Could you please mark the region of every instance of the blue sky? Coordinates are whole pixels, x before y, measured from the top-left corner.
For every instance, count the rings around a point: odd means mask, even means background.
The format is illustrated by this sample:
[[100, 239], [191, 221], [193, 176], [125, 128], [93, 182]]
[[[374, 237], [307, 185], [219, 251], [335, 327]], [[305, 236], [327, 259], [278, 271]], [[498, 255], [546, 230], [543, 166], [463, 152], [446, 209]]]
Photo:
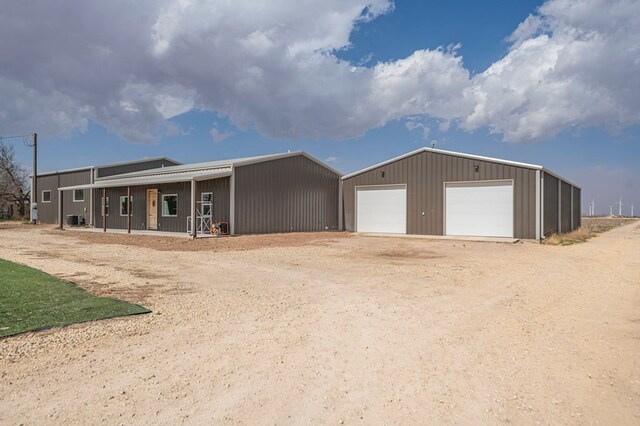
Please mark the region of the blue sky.
[[[317, 29], [319, 35], [336, 30], [336, 36], [321, 42], [298, 37], [281, 41], [290, 50], [297, 43], [316, 43], [312, 56], [320, 49], [322, 65], [290, 86], [309, 84], [300, 91], [300, 100], [290, 93], [286, 81], [278, 81], [278, 74], [263, 79], [265, 99], [236, 92], [239, 83], [224, 72], [228, 63], [242, 71], [258, 63], [263, 73], [292, 66], [288, 55], [280, 62], [267, 62], [256, 54], [238, 59], [235, 51], [222, 56], [198, 58], [192, 80], [203, 79], [193, 84], [170, 70], [178, 63], [185, 68], [200, 50], [185, 51], [181, 56], [170, 57], [160, 64], [166, 75], [161, 84], [153, 74], [114, 65], [114, 72], [130, 72], [136, 82], [161, 92], [176, 81], [181, 97], [192, 99], [182, 113], [146, 123], [146, 115], [135, 123], [118, 113], [105, 113], [113, 104], [96, 104], [92, 99], [99, 97], [101, 87], [111, 76], [93, 80], [90, 64], [80, 78], [59, 78], [49, 103], [63, 111], [44, 118], [21, 117], [17, 106], [5, 106], [5, 116], [18, 116], [12, 123], [0, 120], [0, 135], [24, 131], [31, 122], [40, 134], [40, 171], [45, 171], [165, 155], [186, 163], [304, 149], [345, 174], [436, 141], [439, 148], [544, 165], [583, 187], [583, 213], [589, 200], [595, 199], [600, 213], [621, 196], [640, 210], [640, 125], [638, 104], [628, 100], [624, 93], [634, 92], [640, 97], [638, 80], [628, 81], [628, 87], [613, 87], [617, 77], [606, 70], [566, 77], [569, 83], [556, 87], [559, 76], [548, 77], [550, 88], [536, 89], [531, 99], [559, 108], [541, 116], [547, 105], [509, 121], [510, 110], [490, 109], [505, 98], [483, 80], [486, 69], [506, 59], [511, 51], [518, 50], [520, 41], [544, 40], [539, 34], [547, 32], [554, 48], [566, 41], [572, 25], [586, 12], [570, 15], [562, 0], [552, 1], [539, 13], [540, 1], [491, 1], [440, 2], [396, 1], [391, 7], [381, 0], [370, 19], [359, 19], [344, 12], [346, 18]], [[322, 85], [360, 84], [340, 81], [345, 66], [359, 67], [355, 74], [377, 71], [381, 63], [398, 66], [413, 58], [427, 77], [415, 83], [415, 92], [435, 93], [443, 99], [435, 106], [407, 108], [401, 102], [382, 99], [379, 109], [369, 101], [348, 108], [374, 108], [351, 130], [345, 122], [330, 128], [341, 118], [331, 114], [332, 102], [344, 104], [350, 97], [325, 100]], [[429, 83], [443, 74], [427, 74], [440, 64], [454, 70], [447, 81], [459, 79], [472, 81], [494, 102], [475, 111], [491, 110], [478, 118], [463, 106], [440, 106], [456, 102], [455, 88], [443, 95]], [[597, 97], [580, 97], [581, 89], [568, 90], [565, 98], [555, 92], [580, 78], [610, 95], [610, 109], [592, 107]], [[0, 94], [7, 81], [40, 90], [39, 83], [22, 79], [15, 71], [0, 68]], [[523, 78], [515, 72], [499, 74], [500, 84], [519, 90]], [[637, 39], [637, 28], [632, 35], [618, 33], [618, 29], [596, 27], [612, 39]], [[96, 48], [87, 45], [88, 56], [67, 58], [65, 68], [75, 61], [80, 70]], [[95, 45], [119, 48], [107, 29]], [[30, 164], [30, 150], [16, 144], [20, 161]], [[518, 61], [541, 62], [539, 58], [523, 48]], [[263, 12], [280, 20], [298, 18], [289, 9], [285, 19], [278, 10]], [[529, 32], [529, 15], [537, 15], [544, 24]], [[295, 64], [291, 75], [297, 76], [309, 69], [306, 61]], [[589, 13], [595, 16], [603, 14], [602, 5], [595, 0]], [[139, 111], [138, 105], [129, 108], [130, 97], [117, 100], [122, 107]], [[273, 33], [263, 30], [263, 17], [254, 19], [261, 35]], [[520, 99], [519, 111], [528, 109], [534, 100]], [[255, 41], [251, 28], [237, 36]], [[296, 109], [310, 108], [308, 115], [297, 119]], [[81, 20], [95, 11], [79, 9]], [[625, 64], [636, 72], [639, 60]], [[197, 70], [211, 71], [210, 81]], [[418, 57], [421, 50], [427, 51], [428, 59]], [[294, 117], [290, 120], [280, 126], [281, 117]], [[211, 131], [223, 136], [214, 141]], [[631, 59], [639, 52], [630, 48]], [[450, 66], [452, 57], [461, 63]], [[22, 127], [12, 124], [24, 119]], [[420, 98], [411, 102], [430, 102]], [[168, 55], [164, 50], [155, 56]]]

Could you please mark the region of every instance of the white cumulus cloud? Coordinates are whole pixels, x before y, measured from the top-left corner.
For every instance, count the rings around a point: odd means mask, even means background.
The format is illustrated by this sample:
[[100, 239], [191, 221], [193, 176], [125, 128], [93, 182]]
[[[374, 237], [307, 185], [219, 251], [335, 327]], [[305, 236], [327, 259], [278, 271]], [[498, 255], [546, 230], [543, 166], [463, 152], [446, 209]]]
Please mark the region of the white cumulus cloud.
[[516, 142], [533, 141], [554, 136], [566, 129], [602, 125], [616, 129], [640, 123], [640, 24], [640, 7], [636, 0], [553, 0], [544, 4], [536, 15], [529, 16], [514, 32], [509, 39], [514, 43], [506, 56], [492, 65], [482, 73], [473, 77], [473, 85], [468, 91], [475, 109], [463, 119], [462, 127], [470, 130], [487, 126], [492, 132], [502, 134], [505, 140]]
[[[508, 53], [482, 73], [473, 76], [464, 66], [456, 47], [419, 50], [396, 61], [351, 63], [338, 58], [336, 52], [349, 48], [353, 29], [394, 10], [391, 0], [275, 0], [267, 2], [212, 0], [154, 0], [91, 2], [76, 0], [55, 0], [44, 2], [6, 0], [0, 12], [0, 133], [39, 131], [43, 134], [67, 135], [84, 131], [92, 120], [133, 142], [152, 142], [169, 133], [166, 120], [195, 108], [216, 112], [242, 131], [251, 127], [271, 138], [352, 138], [403, 117], [433, 118], [443, 132], [455, 125], [470, 131], [485, 127], [513, 142], [527, 142], [552, 136], [568, 128], [598, 125], [616, 129], [640, 123], [640, 9], [634, 0], [550, 0], [513, 30]], [[211, 132], [214, 139], [225, 135]]]

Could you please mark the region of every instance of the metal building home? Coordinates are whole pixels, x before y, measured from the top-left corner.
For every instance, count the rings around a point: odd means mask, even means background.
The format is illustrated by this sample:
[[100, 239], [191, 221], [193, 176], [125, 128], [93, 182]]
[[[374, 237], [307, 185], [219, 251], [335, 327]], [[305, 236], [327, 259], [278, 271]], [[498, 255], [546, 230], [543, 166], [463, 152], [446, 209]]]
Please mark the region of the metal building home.
[[[58, 189], [64, 187], [93, 184], [95, 180], [124, 173], [177, 165], [181, 163], [166, 157], [159, 157], [126, 162], [113, 163], [97, 166], [90, 166], [37, 174], [37, 180], [38, 202], [37, 207], [37, 218], [39, 223], [46, 224], [59, 224], [58, 212], [59, 196]], [[62, 200], [65, 206], [65, 215], [75, 218], [79, 224], [94, 225], [93, 218], [91, 213], [95, 204], [95, 198], [93, 192], [80, 186], [77, 190], [64, 192]]]
[[461, 236], [477, 236], [537, 239], [555, 232], [567, 232], [580, 227], [581, 188], [541, 166], [427, 148], [422, 148], [345, 176], [342, 191], [345, 230], [361, 232]]
[[[340, 174], [316, 159], [303, 152], [289, 153], [164, 167], [96, 178], [93, 182], [59, 187], [59, 192], [65, 194], [82, 190], [90, 192], [96, 201], [91, 209], [91, 221], [96, 228], [179, 232], [193, 235], [210, 233], [213, 224], [225, 223], [230, 234], [249, 234], [305, 231], [340, 230], [339, 198]], [[70, 212], [67, 207], [69, 196], [65, 195], [58, 204], [58, 215], [61, 219]]]

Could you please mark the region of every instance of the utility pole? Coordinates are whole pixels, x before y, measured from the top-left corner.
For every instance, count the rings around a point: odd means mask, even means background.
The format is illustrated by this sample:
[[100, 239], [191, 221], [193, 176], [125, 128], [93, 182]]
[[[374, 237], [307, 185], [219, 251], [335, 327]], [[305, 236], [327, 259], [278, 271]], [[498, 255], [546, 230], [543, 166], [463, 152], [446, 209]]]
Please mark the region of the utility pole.
[[33, 165], [32, 189], [31, 200], [32, 205], [31, 207], [31, 211], [34, 212], [32, 219], [33, 224], [36, 224], [38, 219], [37, 210], [38, 193], [37, 190], [37, 133], [34, 132], [33, 137], [33, 146], [34, 150]]
[[613, 212], [612, 211], [613, 205], [610, 205], [610, 216], [613, 216]]
[[631, 216], [633, 219], [634, 215], [634, 206], [635, 205], [631, 204]]

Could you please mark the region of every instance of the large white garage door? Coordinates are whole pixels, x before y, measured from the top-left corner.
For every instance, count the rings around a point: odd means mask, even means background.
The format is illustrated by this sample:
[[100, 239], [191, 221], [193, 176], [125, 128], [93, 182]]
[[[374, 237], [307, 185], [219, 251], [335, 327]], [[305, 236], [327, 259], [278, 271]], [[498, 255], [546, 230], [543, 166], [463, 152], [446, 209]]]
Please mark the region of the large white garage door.
[[446, 210], [445, 219], [446, 235], [465, 236], [513, 237], [513, 181], [497, 181], [476, 183], [467, 182], [461, 183], [447, 183], [445, 187]]
[[406, 233], [406, 186], [357, 187], [356, 198], [356, 206], [357, 216], [356, 228], [358, 232], [395, 233]]

